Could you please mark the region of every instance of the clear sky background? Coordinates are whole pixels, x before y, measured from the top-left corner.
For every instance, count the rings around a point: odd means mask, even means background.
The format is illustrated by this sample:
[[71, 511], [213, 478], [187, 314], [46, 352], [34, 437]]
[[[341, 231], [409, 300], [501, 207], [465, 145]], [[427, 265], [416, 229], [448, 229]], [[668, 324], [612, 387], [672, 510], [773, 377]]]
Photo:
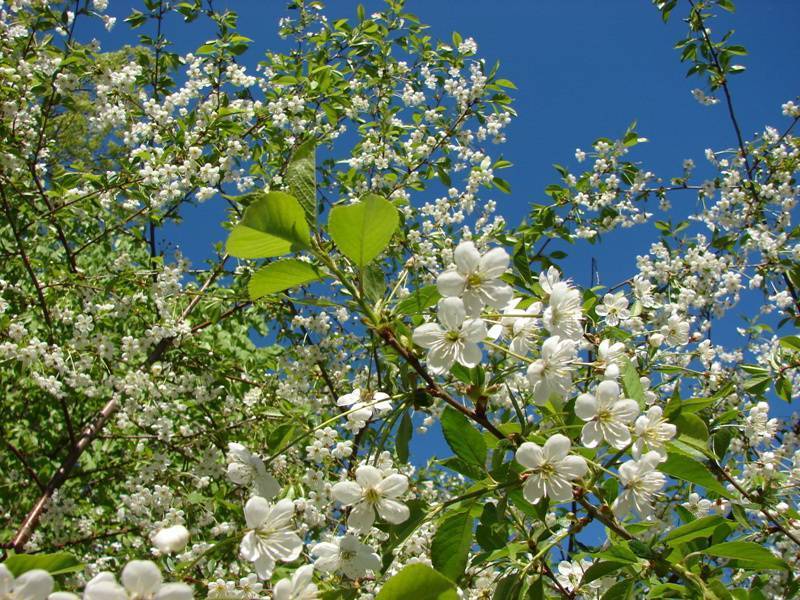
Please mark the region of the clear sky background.
[[[638, 121], [638, 132], [651, 142], [637, 147], [629, 157], [665, 179], [681, 175], [683, 158], [694, 159], [699, 177], [710, 173], [705, 167], [704, 148], [732, 148], [736, 142], [723, 101], [710, 107], [697, 104], [689, 90], [703, 85], [701, 79], [684, 77], [688, 66], [681, 64], [673, 43], [687, 34], [679, 8], [668, 25], [663, 24], [658, 10], [647, 0], [503, 0], [408, 0], [407, 9], [429, 24], [432, 37], [449, 40], [453, 30], [478, 41], [478, 56], [501, 63], [501, 76], [513, 81], [519, 89], [512, 91], [518, 116], [506, 130], [508, 143], [490, 150], [515, 163], [501, 175], [511, 183], [512, 195], [493, 190], [482, 197], [498, 200], [498, 208], [512, 227], [527, 214], [530, 202], [545, 203], [544, 187], [559, 180], [551, 165], [556, 162], [575, 170], [574, 152], [577, 147], [589, 149], [594, 138], [621, 136], [632, 121]], [[736, 29], [732, 42], [746, 47], [751, 54], [740, 59], [748, 71], [731, 79], [731, 89], [743, 134], [749, 139], [767, 124], [782, 127], [787, 120], [780, 115], [780, 104], [800, 94], [800, 3], [795, 0], [738, 0], [736, 13], [708, 23], [715, 33]], [[644, 253], [658, 236], [650, 224], [608, 235], [601, 244], [562, 248], [570, 253], [563, 265], [566, 274], [582, 285], [589, 285], [591, 257], [596, 257], [601, 284], [614, 285], [635, 273], [635, 255]], [[255, 40], [244, 62], [253, 67], [266, 49], [281, 50], [287, 44], [276, 35], [278, 18], [287, 14], [284, 0], [215, 0], [216, 9], [230, 8], [240, 14], [240, 33]], [[212, 241], [224, 239], [224, 204], [213, 200], [185, 213], [183, 226], [163, 229], [164, 241], [177, 246], [194, 262], [213, 256]], [[142, 3], [131, 0], [111, 0], [109, 13], [120, 18], [112, 34], [96, 33], [106, 48], [135, 41], [138, 33], [153, 34], [149, 25], [131, 33], [122, 19]], [[195, 24], [185, 28], [177, 17], [165, 30], [177, 53], [192, 51], [213, 34], [211, 29]], [[330, 0], [326, 12], [330, 19], [355, 16], [356, 1]], [[695, 207], [695, 193], [683, 192], [672, 201], [677, 215]], [[726, 321], [732, 329], [718, 333], [723, 340], [752, 305], [744, 302]], [[382, 1], [362, 1], [368, 14], [384, 7]], [[775, 414], [788, 414], [792, 409], [779, 401]], [[441, 443], [429, 439], [427, 451]]]

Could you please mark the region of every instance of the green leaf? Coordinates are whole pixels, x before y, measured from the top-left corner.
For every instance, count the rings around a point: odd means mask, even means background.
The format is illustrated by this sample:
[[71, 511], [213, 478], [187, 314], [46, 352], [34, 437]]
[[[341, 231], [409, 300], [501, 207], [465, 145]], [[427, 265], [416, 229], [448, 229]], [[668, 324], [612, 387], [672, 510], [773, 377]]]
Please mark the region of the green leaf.
[[624, 567], [629, 563], [609, 561], [603, 561], [592, 564], [585, 572], [581, 580], [581, 585], [587, 584], [595, 580], [603, 577], [611, 573]]
[[436, 570], [454, 581], [458, 580], [463, 574], [466, 568], [467, 560], [472, 542], [473, 526], [473, 519], [468, 508], [450, 515], [438, 528], [433, 538], [431, 546], [431, 558], [433, 566]]
[[248, 206], [240, 223], [232, 230], [227, 242], [227, 253], [240, 258], [262, 258], [280, 256], [290, 252], [310, 247], [310, 234], [303, 209], [295, 197], [282, 192], [271, 192], [265, 194]]
[[17, 577], [28, 571], [36, 569], [42, 569], [53, 575], [66, 574], [81, 571], [85, 566], [75, 557], [71, 554], [66, 552], [58, 552], [50, 554], [37, 554], [33, 555], [25, 554], [13, 554], [9, 556], [3, 564]]
[[407, 464], [409, 456], [409, 443], [413, 433], [413, 425], [408, 409], [403, 414], [396, 435], [396, 449], [398, 460], [403, 464]]
[[424, 309], [428, 308], [435, 305], [442, 296], [435, 285], [430, 285], [415, 289], [412, 293], [397, 304], [395, 308], [398, 313], [405, 315], [413, 315], [422, 313]]
[[310, 140], [299, 146], [293, 155], [288, 165], [286, 173], [286, 180], [290, 191], [298, 200], [307, 214], [311, 223], [315, 223], [317, 215], [315, 144], [314, 140]]
[[361, 267], [367, 264], [375, 258], [386, 248], [399, 225], [398, 211], [390, 201], [373, 194], [367, 194], [356, 204], [335, 207], [331, 211], [328, 223], [329, 234], [343, 254]]
[[487, 447], [482, 435], [472, 426], [466, 416], [448, 406], [441, 416], [441, 425], [445, 439], [449, 446], [458, 457], [470, 464], [478, 466], [483, 469], [485, 465], [487, 454]]
[[629, 359], [625, 358], [622, 363], [621, 375], [626, 397], [637, 401], [643, 407], [645, 400], [644, 390], [642, 386], [638, 372], [633, 364]]
[[787, 349], [795, 352], [800, 351], [800, 337], [796, 336], [787, 336], [780, 339], [780, 345]]
[[677, 453], [669, 453], [667, 461], [659, 465], [657, 469], [664, 473], [678, 479], [699, 485], [709, 491], [712, 491], [722, 496], [727, 497], [729, 493], [703, 464], [687, 456]]
[[711, 546], [701, 551], [705, 555], [736, 560], [738, 566], [742, 568], [754, 568], [777, 569], [785, 570], [789, 568], [787, 564], [782, 560], [774, 555], [767, 549], [761, 545], [753, 542], [739, 541], [733, 541], [731, 542], [725, 542]]
[[668, 545], [673, 547], [701, 537], [710, 537], [719, 526], [727, 523], [727, 520], [717, 515], [713, 515], [694, 520], [673, 530], [664, 537], [663, 541]]
[[620, 581], [611, 586], [604, 594], [601, 600], [629, 600], [633, 598], [633, 592], [635, 580], [633, 578]]
[[314, 266], [306, 262], [296, 259], [285, 259], [272, 262], [263, 267], [253, 274], [248, 284], [249, 297], [254, 300], [263, 296], [283, 291], [304, 284], [321, 279], [325, 276]]
[[672, 417], [672, 422], [676, 425], [678, 433], [682, 434], [703, 442], [707, 441], [709, 437], [708, 429], [704, 421], [695, 414], [681, 412], [676, 416]]
[[415, 600], [458, 600], [455, 584], [443, 575], [435, 571], [426, 565], [420, 564], [413, 564], [404, 568], [385, 583], [376, 597], [376, 600], [407, 600], [411, 597]]

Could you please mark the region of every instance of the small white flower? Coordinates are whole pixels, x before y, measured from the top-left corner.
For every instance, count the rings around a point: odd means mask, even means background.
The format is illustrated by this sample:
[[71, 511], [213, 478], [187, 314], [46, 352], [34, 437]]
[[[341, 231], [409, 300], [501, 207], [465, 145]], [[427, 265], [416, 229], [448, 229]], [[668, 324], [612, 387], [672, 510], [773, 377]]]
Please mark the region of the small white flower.
[[273, 592], [273, 600], [316, 600], [318, 597], [318, 587], [312, 582], [314, 566], [310, 565], [304, 565], [295, 571], [291, 578], [281, 579], [275, 586]]
[[369, 412], [369, 416], [364, 420], [368, 420], [375, 414], [382, 415], [390, 411], [392, 407], [389, 395], [383, 392], [369, 392], [368, 390], [356, 389], [351, 392], [340, 396], [337, 400], [337, 406], [345, 407], [351, 410], [355, 409], [358, 414], [361, 408]]
[[665, 444], [676, 436], [676, 426], [668, 422], [663, 416], [663, 409], [659, 406], [651, 406], [645, 414], [638, 417], [635, 423], [635, 433], [637, 437], [633, 447], [633, 458], [639, 459], [645, 450], [657, 452], [662, 460], [667, 460]]
[[[594, 564], [591, 560], [582, 559], [578, 561], [571, 562], [567, 561], [561, 561], [558, 566], [558, 572], [556, 576], [557, 579], [564, 589], [570, 592], [578, 590], [586, 571]], [[602, 582], [596, 579], [585, 586], [595, 590], [602, 587]]]
[[370, 465], [360, 465], [356, 471], [356, 481], [345, 481], [336, 483], [331, 490], [332, 497], [345, 506], [353, 506], [347, 521], [348, 526], [360, 533], [368, 533], [375, 521], [376, 513], [389, 523], [398, 524], [408, 520], [409, 510], [407, 506], [395, 500], [407, 491], [408, 485], [408, 477], [398, 474], [393, 474], [384, 478], [380, 470]]
[[481, 361], [482, 353], [478, 343], [488, 335], [483, 319], [467, 319], [463, 302], [460, 298], [451, 297], [440, 300], [438, 307], [438, 319], [441, 324], [427, 323], [415, 328], [412, 339], [418, 345], [429, 350], [427, 357], [428, 368], [435, 374], [445, 374], [455, 362], [471, 368], [475, 366]]
[[624, 358], [624, 344], [620, 342], [612, 343], [607, 339], [603, 339], [598, 347], [597, 356], [598, 366], [605, 367], [604, 376], [608, 379], [615, 379], [619, 377], [619, 369], [621, 360]]
[[562, 339], [557, 336], [552, 336], [544, 342], [541, 352], [541, 357], [529, 365], [527, 372], [527, 377], [532, 387], [533, 399], [537, 405], [545, 405], [551, 397], [557, 397], [560, 402], [567, 393], [572, 383], [573, 362], [576, 356], [576, 347], [574, 341], [567, 339]]
[[437, 280], [437, 288], [443, 297], [462, 297], [468, 316], [477, 317], [485, 304], [497, 309], [505, 307], [511, 299], [513, 294], [512, 288], [499, 278], [508, 270], [510, 259], [506, 251], [501, 248], [494, 248], [482, 256], [472, 241], [462, 241], [454, 251], [455, 269], [440, 274]]
[[543, 447], [531, 442], [525, 442], [517, 449], [515, 457], [517, 462], [528, 469], [532, 470], [525, 482], [523, 488], [523, 495], [528, 502], [535, 504], [543, 497], [547, 496], [554, 502], [565, 502], [572, 499], [572, 482], [584, 476], [588, 470], [588, 466], [584, 458], [569, 454], [571, 442], [565, 435], [555, 434], [546, 441]]
[[580, 292], [565, 282], [560, 281], [552, 284], [548, 305], [543, 314], [543, 323], [545, 327], [552, 335], [577, 341], [583, 336], [582, 319], [582, 309]]
[[228, 478], [234, 483], [245, 486], [254, 485], [258, 495], [270, 499], [275, 497], [280, 491], [280, 486], [276, 479], [267, 472], [265, 464], [259, 456], [251, 452], [244, 446], [238, 443], [229, 443], [227, 458], [229, 462], [227, 470]]
[[317, 558], [314, 564], [315, 568], [323, 572], [330, 573], [341, 571], [347, 578], [356, 579], [365, 575], [370, 571], [377, 572], [381, 569], [381, 560], [377, 553], [369, 546], [360, 542], [355, 536], [349, 534], [342, 537], [336, 538], [330, 542], [322, 542], [315, 545], [311, 550], [311, 554]]
[[247, 526], [250, 530], [245, 534], [240, 546], [240, 554], [244, 559], [254, 563], [255, 569], [261, 579], [269, 579], [277, 561], [290, 562], [298, 558], [303, 547], [303, 542], [291, 527], [291, 521], [294, 515], [294, 504], [292, 500], [284, 498], [273, 505], [263, 498], [255, 495], [246, 504], [244, 510]]
[[41, 569], [36, 569], [28, 571], [15, 578], [11, 572], [4, 564], [0, 564], [0, 598], [14, 600], [46, 600], [53, 589], [54, 585], [54, 581], [52, 576], [48, 572]]
[[176, 525], [158, 530], [152, 537], [152, 542], [162, 554], [170, 554], [180, 551], [187, 545], [190, 535], [186, 527], [182, 525]]
[[631, 443], [631, 437], [629, 426], [639, 414], [639, 407], [636, 401], [629, 399], [620, 399], [620, 389], [618, 384], [611, 380], [605, 380], [598, 385], [595, 395], [586, 393], [579, 395], [575, 403], [575, 412], [578, 417], [587, 422], [582, 429], [581, 440], [582, 444], [588, 448], [594, 448], [604, 440], [616, 449], [623, 449]]
[[619, 480], [623, 487], [623, 491], [618, 495], [612, 505], [613, 512], [619, 518], [629, 515], [634, 510], [645, 519], [653, 513], [652, 502], [655, 496], [663, 487], [666, 481], [665, 475], [654, 468], [662, 460], [657, 452], [648, 452], [638, 460], [627, 461], [619, 467]]
[[608, 293], [604, 295], [603, 303], [596, 306], [595, 311], [598, 316], [605, 317], [605, 321], [607, 325], [614, 327], [629, 319], [631, 315], [628, 309], [629, 301], [621, 291], [615, 294]]

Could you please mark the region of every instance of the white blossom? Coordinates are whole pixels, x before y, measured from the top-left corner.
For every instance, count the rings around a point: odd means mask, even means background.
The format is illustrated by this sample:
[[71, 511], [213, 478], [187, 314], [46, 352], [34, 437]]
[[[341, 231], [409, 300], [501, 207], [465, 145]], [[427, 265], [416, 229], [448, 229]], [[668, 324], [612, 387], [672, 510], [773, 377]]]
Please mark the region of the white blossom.
[[242, 540], [240, 547], [240, 552], [243, 558], [253, 563], [260, 578], [269, 579], [277, 561], [290, 562], [296, 559], [302, 550], [304, 543], [291, 527], [291, 522], [294, 515], [294, 502], [285, 498], [272, 505], [263, 498], [255, 495], [246, 504], [244, 510], [248, 531]]
[[562, 434], [553, 434], [542, 447], [532, 442], [524, 442], [517, 450], [515, 456], [517, 462], [527, 469], [531, 470], [523, 486], [523, 494], [526, 500], [534, 504], [546, 495], [552, 502], [565, 502], [572, 499], [572, 482], [584, 476], [588, 470], [588, 466], [584, 458], [569, 454], [571, 446], [570, 440]]
[[460, 298], [451, 297], [440, 300], [438, 307], [438, 319], [441, 324], [427, 323], [415, 328], [412, 339], [418, 345], [428, 349], [427, 362], [429, 369], [435, 374], [444, 374], [456, 363], [469, 367], [474, 367], [481, 361], [482, 353], [477, 343], [486, 338], [487, 333], [484, 321], [478, 318], [467, 319], [464, 304]]
[[396, 500], [408, 489], [408, 479], [405, 475], [395, 474], [384, 477], [380, 470], [370, 465], [361, 465], [355, 470], [356, 481], [345, 481], [336, 483], [331, 490], [332, 497], [345, 506], [352, 506], [347, 522], [348, 526], [361, 533], [367, 533], [371, 529], [377, 514], [391, 524], [400, 524], [409, 518], [409, 507]]

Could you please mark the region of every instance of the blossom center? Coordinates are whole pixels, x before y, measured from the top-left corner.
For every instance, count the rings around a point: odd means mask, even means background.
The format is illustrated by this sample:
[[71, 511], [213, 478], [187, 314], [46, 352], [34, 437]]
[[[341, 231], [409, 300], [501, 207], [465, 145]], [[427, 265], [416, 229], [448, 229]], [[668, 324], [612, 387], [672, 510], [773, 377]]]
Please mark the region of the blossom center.
[[466, 280], [466, 287], [471, 288], [475, 288], [480, 286], [483, 282], [483, 281], [480, 275], [476, 273], [473, 273], [468, 276]]
[[368, 503], [372, 504], [376, 504], [380, 499], [380, 495], [378, 491], [374, 488], [370, 487], [363, 491], [363, 497]]
[[460, 337], [460, 332], [458, 331], [448, 331], [445, 335], [445, 339], [450, 342], [455, 342], [459, 341]]

